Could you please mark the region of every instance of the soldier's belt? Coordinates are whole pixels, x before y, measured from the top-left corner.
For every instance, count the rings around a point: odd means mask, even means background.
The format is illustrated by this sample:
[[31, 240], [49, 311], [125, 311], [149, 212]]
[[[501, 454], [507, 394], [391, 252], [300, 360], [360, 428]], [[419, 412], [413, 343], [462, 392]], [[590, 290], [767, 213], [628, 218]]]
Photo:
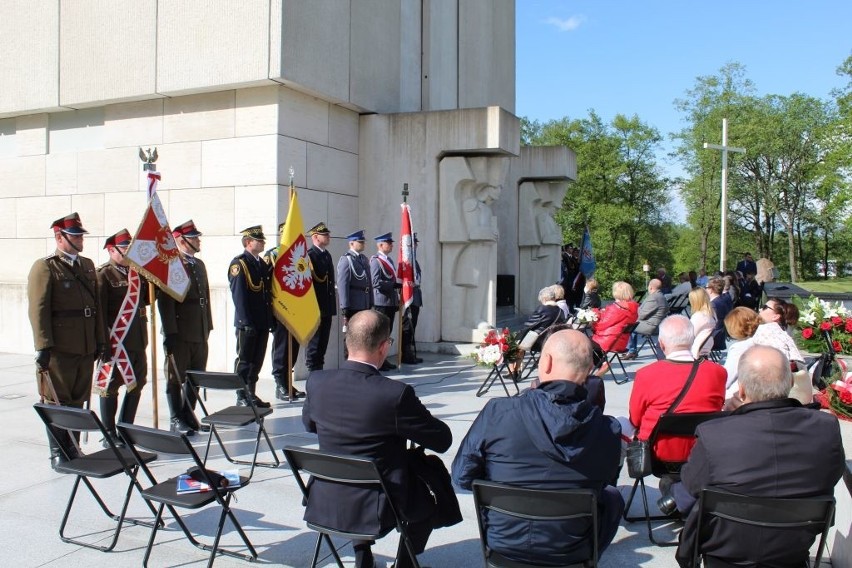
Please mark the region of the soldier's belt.
[[182, 302], [185, 304], [193, 304], [197, 303], [198, 304], [202, 307], [206, 307], [207, 303], [207, 299], [202, 297], [200, 298], [187, 298]]
[[52, 316], [60, 318], [67, 317], [81, 317], [88, 318], [92, 317], [96, 314], [96, 310], [93, 308], [87, 307], [83, 309], [65, 310], [60, 310], [52, 311]]
[[350, 290], [354, 290], [366, 292], [369, 290], [369, 287], [361, 286], [354, 286], [350, 285], [349, 288]]

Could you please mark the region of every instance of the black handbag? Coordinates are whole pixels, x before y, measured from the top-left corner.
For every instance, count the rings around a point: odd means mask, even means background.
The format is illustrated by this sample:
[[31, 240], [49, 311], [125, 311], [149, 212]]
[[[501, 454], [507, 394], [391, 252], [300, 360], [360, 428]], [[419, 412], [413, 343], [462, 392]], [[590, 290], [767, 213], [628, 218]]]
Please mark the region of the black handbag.
[[421, 446], [407, 449], [407, 459], [409, 471], [416, 481], [412, 484], [415, 492], [420, 495], [419, 501], [433, 504], [428, 512], [429, 522], [432, 528], [448, 527], [460, 523], [462, 519], [459, 503], [454, 489], [452, 485], [451, 477], [444, 464], [438, 456], [425, 453], [424, 448]]
[[[640, 440], [635, 436], [627, 445], [625, 459], [627, 465], [629, 477], [635, 479], [646, 477], [652, 473], [652, 450], [651, 443], [656, 439], [656, 425], [651, 434], [648, 440]], [[692, 369], [686, 382], [679, 395], [668, 409], [663, 413], [664, 415], [673, 413], [676, 408], [685, 396], [697, 372], [700, 361], [694, 361]]]

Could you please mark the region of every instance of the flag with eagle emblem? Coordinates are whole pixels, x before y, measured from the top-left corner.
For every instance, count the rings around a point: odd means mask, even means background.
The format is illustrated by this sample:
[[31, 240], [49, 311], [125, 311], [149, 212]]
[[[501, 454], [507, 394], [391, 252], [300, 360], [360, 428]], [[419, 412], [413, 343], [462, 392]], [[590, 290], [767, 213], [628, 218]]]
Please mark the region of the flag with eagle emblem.
[[168, 223], [166, 215], [156, 190], [161, 175], [157, 172], [148, 172], [148, 182], [149, 202], [141, 223], [126, 254], [127, 261], [149, 280], [154, 283], [167, 294], [179, 302], [183, 301], [190, 285], [189, 277], [181, 259], [178, 247]]
[[289, 331], [298, 342], [303, 345], [309, 341], [319, 326], [320, 320], [320, 312], [312, 281], [310, 259], [307, 253], [308, 245], [304, 235], [304, 226], [295, 190], [291, 181], [289, 211], [280, 238], [280, 242], [272, 276], [272, 304], [274, 315]]

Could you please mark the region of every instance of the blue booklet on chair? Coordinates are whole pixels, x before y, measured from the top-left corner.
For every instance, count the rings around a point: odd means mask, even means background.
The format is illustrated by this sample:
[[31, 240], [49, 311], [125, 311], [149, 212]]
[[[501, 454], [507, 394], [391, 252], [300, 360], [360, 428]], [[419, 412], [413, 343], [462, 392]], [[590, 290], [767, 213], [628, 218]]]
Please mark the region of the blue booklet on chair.
[[[177, 494], [185, 494], [207, 492], [212, 489], [207, 483], [195, 479], [189, 474], [182, 474], [177, 479]], [[228, 482], [228, 489], [240, 487], [240, 477], [238, 469], [228, 471], [217, 471], [216, 473], [226, 478]]]

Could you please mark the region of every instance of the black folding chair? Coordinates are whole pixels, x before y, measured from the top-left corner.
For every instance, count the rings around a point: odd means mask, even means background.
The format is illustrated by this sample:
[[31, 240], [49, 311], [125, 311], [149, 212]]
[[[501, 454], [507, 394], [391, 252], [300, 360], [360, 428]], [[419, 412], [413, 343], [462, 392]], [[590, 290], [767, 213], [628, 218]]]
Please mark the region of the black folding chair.
[[659, 326], [657, 326], [650, 334], [638, 333], [638, 336], [642, 339], [642, 343], [639, 346], [636, 352], [638, 355], [646, 345], [650, 347], [655, 359], [660, 359], [660, 352], [655, 340], [659, 334]]
[[[696, 531], [697, 535], [693, 556], [693, 566], [699, 566], [699, 560], [703, 556], [701, 535], [708, 534], [711, 529], [708, 525], [714, 519], [726, 523], [730, 522], [759, 528], [769, 532], [774, 530], [787, 532], [792, 529], [799, 529], [821, 535], [813, 567], [819, 567], [828, 532], [833, 522], [835, 507], [835, 500], [833, 496], [822, 496], [803, 498], [770, 498], [745, 496], [708, 488], [701, 491], [697, 506], [699, 511]], [[764, 550], [759, 546], [750, 546], [747, 558], [723, 559], [732, 565], [743, 564], [757, 566], [765, 565]], [[807, 555], [810, 545], [805, 550], [789, 551]]]
[[670, 297], [667, 302], [669, 307], [668, 314], [673, 315], [682, 313], [689, 305], [689, 294], [680, 294], [682, 295], [674, 296]]
[[[407, 523], [402, 519], [392, 496], [388, 491], [384, 480], [374, 461], [367, 458], [336, 454], [292, 446], [287, 446], [282, 450], [306, 501], [308, 497], [308, 488], [302, 473], [327, 481], [361, 487], [372, 487], [384, 494], [395, 521], [395, 527], [400, 535], [414, 568], [420, 568], [411, 540], [407, 532]], [[340, 568], [344, 566], [331, 540], [331, 536], [351, 540], [375, 541], [387, 535], [392, 529], [387, 529], [379, 533], [356, 533], [340, 530], [336, 527], [307, 522], [307, 526], [318, 533], [311, 568], [316, 568], [322, 541], [325, 540]], [[396, 557], [395, 564], [399, 564], [400, 558]], [[346, 503], [340, 503], [339, 507], [345, 507]], [[400, 545], [398, 554], [403, 550]]]
[[[159, 503], [156, 513], [156, 523], [153, 527], [143, 560], [143, 566], [147, 566], [159, 526], [163, 517], [163, 509], [167, 508], [189, 541], [198, 548], [210, 552], [207, 567], [211, 567], [217, 554], [221, 554], [250, 561], [256, 560], [257, 553], [235, 516], [230, 506], [233, 493], [251, 483], [247, 477], [240, 476], [240, 486], [219, 487], [209, 476], [204, 464], [184, 434], [123, 423], [119, 423], [116, 428], [152, 485], [140, 493], [150, 503]], [[163, 454], [179, 455], [189, 457], [193, 466], [198, 468], [203, 482], [210, 486], [211, 490], [194, 493], [178, 493], [178, 476], [172, 477], [159, 483], [149, 469], [139, 448], [147, 448]], [[201, 543], [194, 536], [176, 510], [175, 508], [198, 509], [215, 502], [222, 508], [212, 546]], [[219, 546], [226, 518], [228, 517], [251, 554], [247, 555], [224, 549]]]
[[[66, 460], [56, 467], [57, 472], [76, 476], [71, 493], [59, 529], [59, 535], [62, 541], [106, 552], [113, 550], [118, 540], [121, 529], [125, 523], [153, 527], [151, 523], [125, 517], [134, 487], [141, 492], [142, 488], [136, 479], [137, 463], [130, 451], [116, 446], [108, 435], [105, 428], [92, 410], [38, 403], [33, 407], [47, 427], [48, 431], [58, 445]], [[107, 546], [101, 546], [65, 536], [65, 529], [81, 482], [86, 486], [105, 515], [116, 522], [113, 538]], [[89, 478], [106, 479], [125, 473], [129, 477], [124, 499], [119, 513], [115, 514], [109, 509], [95, 489]], [[68, 447], [72, 436], [58, 436], [53, 433], [60, 430], [71, 432], [99, 432], [108, 444], [107, 448], [91, 454], [78, 454], [77, 450]], [[144, 452], [139, 454], [139, 459], [146, 463], [156, 459], [156, 454]], [[156, 512], [146, 500], [146, 504], [155, 516]]]
[[[199, 396], [198, 403], [204, 415], [201, 419], [201, 423], [209, 425], [210, 429], [203, 459], [207, 461], [212, 440], [215, 437], [226, 459], [233, 464], [252, 466], [247, 477], [251, 479], [256, 466], [274, 468], [281, 464], [264, 425], [264, 418], [272, 413], [272, 408], [257, 408], [252, 397], [247, 397], [247, 406], [229, 406], [211, 413]], [[227, 373], [189, 370], [186, 374], [189, 383], [197, 394], [199, 389], [211, 390], [236, 391], [247, 389], [244, 379], [236, 373]], [[256, 425], [256, 434], [253, 457], [250, 461], [236, 459], [229, 454], [219, 432], [219, 428], [232, 429], [243, 428], [252, 424]], [[256, 462], [262, 435], [273, 457], [273, 462]]]
[[[604, 361], [606, 362], [608, 371], [612, 376], [615, 383], [620, 385], [629, 382], [630, 378], [622, 360], [621, 356], [627, 354], [628, 350], [625, 342], [625, 347], [620, 350], [608, 350], [604, 352], [604, 357], [600, 365], [596, 366], [596, 370], [600, 368]], [[617, 344], [625, 337], [629, 337], [638, 325], [638, 322], [625, 325], [619, 335], [612, 344]], [[619, 379], [615, 373], [612, 364], [617, 359], [622, 371], [624, 379]]]
[[537, 564], [508, 559], [490, 547], [487, 538], [487, 528], [484, 524], [485, 511], [492, 511], [530, 522], [561, 521], [589, 518], [591, 553], [589, 557], [576, 562], [567, 562], [558, 566], [597, 566], [598, 558], [598, 516], [596, 493], [589, 489], [553, 490], [530, 489], [487, 481], [475, 480], [472, 487], [483, 557], [487, 568], [536, 568], [544, 566], [554, 566], [554, 564]]
[[[668, 475], [679, 475], [681, 468], [686, 461], [680, 462], [663, 462], [658, 459], [653, 450], [656, 443], [662, 436], [694, 437], [696, 429], [701, 423], [728, 415], [725, 411], [717, 412], [662, 414], [648, 441], [651, 452], [651, 474], [658, 478]], [[625, 506], [624, 519], [629, 522], [645, 520], [647, 527], [649, 540], [658, 546], [677, 546], [678, 542], [659, 542], [654, 538], [651, 521], [672, 521], [671, 517], [663, 515], [650, 515], [644, 476], [635, 479]], [[644, 516], [636, 517], [629, 516], [630, 508], [636, 493], [637, 487], [641, 489]]]
[[515, 395], [519, 394], [519, 390], [518, 383], [520, 372], [513, 372], [510, 367], [521, 363], [517, 362], [511, 362], [504, 359], [499, 363], [493, 365], [489, 373], [478, 389], [476, 396], [480, 397], [487, 393], [494, 384], [499, 380], [505, 392], [507, 397], [512, 396], [507, 386], [507, 380], [511, 382], [515, 388], [516, 392]]
[[564, 329], [576, 329], [561, 316], [541, 333], [536, 341], [526, 353], [519, 375], [519, 381], [527, 380], [538, 367], [543, 346], [551, 334]]

